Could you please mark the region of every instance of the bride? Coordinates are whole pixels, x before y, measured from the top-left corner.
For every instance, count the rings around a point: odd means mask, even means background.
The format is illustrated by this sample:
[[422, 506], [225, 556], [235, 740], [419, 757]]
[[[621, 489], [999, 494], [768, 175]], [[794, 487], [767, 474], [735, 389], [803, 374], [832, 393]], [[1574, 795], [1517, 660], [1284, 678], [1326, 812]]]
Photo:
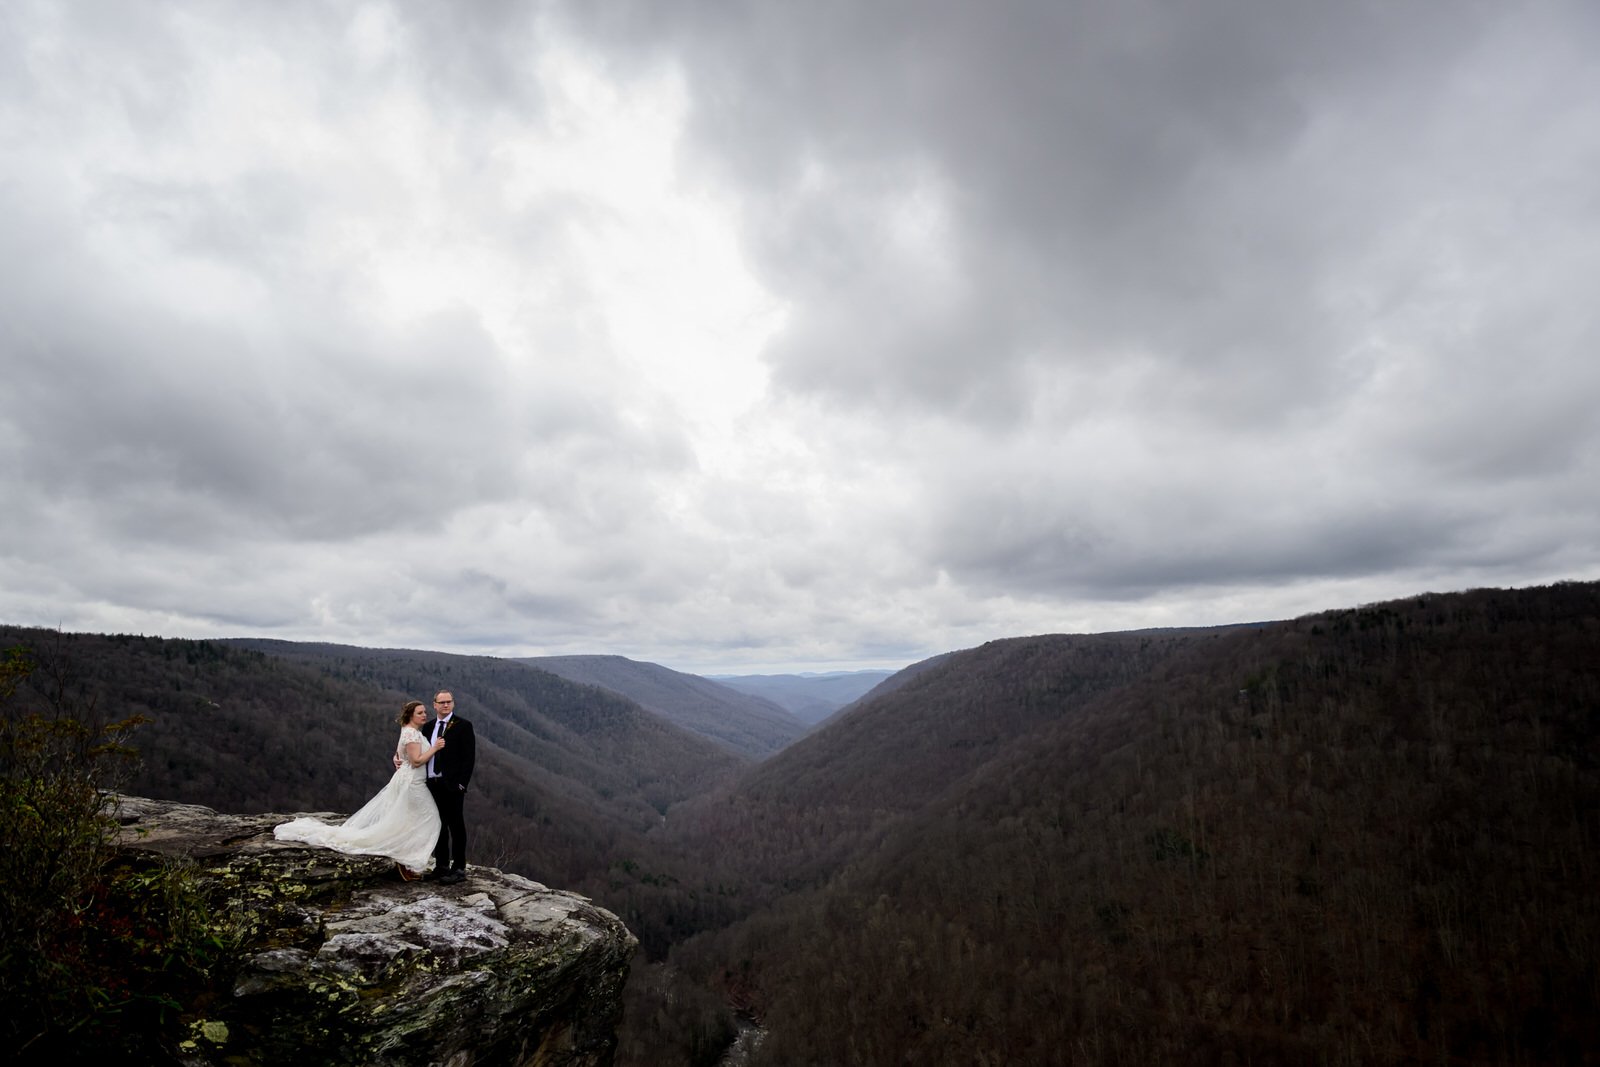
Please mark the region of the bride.
[[398, 768], [386, 786], [341, 825], [335, 826], [304, 816], [275, 827], [274, 836], [279, 840], [300, 842], [357, 855], [383, 855], [395, 861], [403, 878], [408, 881], [418, 878], [432, 856], [440, 833], [440, 818], [435, 804], [425, 785], [425, 764], [446, 744], [443, 738], [427, 746], [419, 727], [426, 721], [426, 710], [421, 702], [413, 699], [405, 704], [399, 718], [401, 729], [397, 750]]

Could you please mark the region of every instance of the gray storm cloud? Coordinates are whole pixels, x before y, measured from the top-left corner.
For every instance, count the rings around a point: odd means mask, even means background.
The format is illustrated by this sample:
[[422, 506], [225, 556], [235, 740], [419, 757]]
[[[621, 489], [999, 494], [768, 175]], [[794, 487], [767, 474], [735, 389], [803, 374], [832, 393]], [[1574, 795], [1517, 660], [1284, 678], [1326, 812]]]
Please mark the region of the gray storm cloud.
[[[615, 651], [692, 667], [895, 662], [1014, 632], [1261, 618], [1412, 591], [1597, 576], [1600, 331], [1589, 290], [1600, 269], [1600, 212], [1590, 187], [1600, 161], [1600, 18], [1590, 4], [1032, 3], [601, 3], [217, 6], [16, 3], [0, 28], [0, 352], [8, 395], [0, 415], [0, 488], [8, 501], [0, 579], [9, 621], [180, 634], [237, 633], [530, 652]], [[745, 276], [713, 275], [709, 233], [725, 237]]]
[[[1462, 560], [1497, 540], [1505, 509], [1482, 500], [1547, 498], [1551, 524], [1594, 471], [1595, 319], [1584, 296], [1598, 220], [1582, 179], [1600, 151], [1591, 109], [1596, 15], [1583, 5], [1412, 7], [1349, 5], [889, 4], [794, 11], [783, 5], [585, 5], [592, 30], [621, 47], [674, 54], [696, 91], [695, 131], [703, 151], [741, 187], [757, 258], [773, 285], [797, 301], [791, 328], [766, 352], [779, 386], [886, 419], [928, 410], [1028, 446], [975, 444], [921, 472], [936, 521], [928, 556], [1001, 587], [1047, 577], [1063, 594], [1156, 595], [1173, 585], [1426, 570], [1430, 560]], [[898, 231], [920, 196], [932, 202], [909, 240]], [[1131, 435], [1085, 431], [1094, 422], [1131, 426]], [[1115, 396], [1094, 380], [1132, 381]]]

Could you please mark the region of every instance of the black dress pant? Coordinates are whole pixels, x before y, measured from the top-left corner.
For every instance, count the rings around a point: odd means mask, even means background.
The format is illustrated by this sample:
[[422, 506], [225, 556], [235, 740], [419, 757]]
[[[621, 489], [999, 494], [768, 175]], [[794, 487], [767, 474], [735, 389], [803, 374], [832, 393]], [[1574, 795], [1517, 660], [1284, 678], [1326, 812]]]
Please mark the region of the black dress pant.
[[441, 821], [440, 835], [434, 851], [435, 871], [464, 870], [466, 865], [466, 829], [464, 815], [465, 791], [456, 784], [442, 778], [429, 778], [426, 783], [438, 809]]

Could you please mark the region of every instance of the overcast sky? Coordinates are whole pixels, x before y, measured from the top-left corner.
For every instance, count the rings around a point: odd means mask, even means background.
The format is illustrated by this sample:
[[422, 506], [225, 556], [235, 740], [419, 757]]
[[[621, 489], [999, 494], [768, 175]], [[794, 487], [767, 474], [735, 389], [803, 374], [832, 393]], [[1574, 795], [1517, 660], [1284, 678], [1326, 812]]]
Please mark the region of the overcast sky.
[[1600, 578], [1600, 5], [1583, 2], [952, 2], [147, 3], [8, 0], [0, 20], [0, 622], [181, 637], [245, 635], [512, 655], [614, 653], [703, 673], [894, 666], [997, 637], [1280, 618], [1416, 593]]

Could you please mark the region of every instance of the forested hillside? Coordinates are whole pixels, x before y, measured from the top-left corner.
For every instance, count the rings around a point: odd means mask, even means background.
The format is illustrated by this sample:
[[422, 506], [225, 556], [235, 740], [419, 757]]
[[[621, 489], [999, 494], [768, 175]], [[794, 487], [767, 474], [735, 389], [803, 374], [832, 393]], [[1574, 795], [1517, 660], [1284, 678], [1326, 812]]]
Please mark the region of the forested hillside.
[[514, 662], [486, 658], [272, 642], [185, 641], [122, 635], [102, 637], [0, 627], [0, 645], [28, 647], [47, 668], [37, 678], [60, 673], [76, 691], [116, 716], [141, 715], [149, 719], [131, 737], [142, 761], [126, 787], [135, 794], [202, 804], [226, 811], [353, 811], [387, 782], [398, 729], [394, 718], [405, 698], [429, 699], [438, 688], [451, 687], [478, 736], [478, 764], [469, 805], [472, 861], [499, 866], [558, 886], [592, 892], [628, 875], [612, 866], [650, 854], [643, 837], [670, 805], [721, 780], [741, 765], [738, 757], [615, 696]]
[[336, 680], [348, 679], [428, 701], [440, 687], [452, 690], [460, 713], [474, 722], [490, 743], [521, 759], [554, 772], [586, 804], [602, 799], [621, 813], [631, 811], [641, 829], [654, 824], [670, 804], [701, 791], [749, 761], [689, 731], [677, 727], [614, 692], [573, 682], [516, 660], [412, 650], [395, 650], [245, 639], [227, 643], [264, 652], [287, 662], [306, 666]]
[[469, 811], [480, 845], [471, 857], [592, 895], [640, 936], [618, 1064], [716, 1064], [732, 1035], [733, 1009], [768, 1031], [752, 1064], [1584, 1063], [1600, 1045], [1600, 582], [1436, 595], [1227, 629], [1012, 638], [941, 656], [900, 673], [818, 730], [754, 765], [611, 694], [511, 661], [329, 646], [175, 641], [0, 631], [5, 644], [31, 643], [75, 669], [84, 692], [152, 719], [135, 738], [146, 759], [133, 791], [241, 810], [353, 808], [386, 779], [397, 704], [448, 685], [480, 730], [480, 766]]
[[517, 660], [580, 684], [593, 685], [619, 694], [687, 730], [717, 742], [739, 755], [754, 759], [765, 758], [804, 734], [809, 726], [775, 703], [694, 675], [688, 675], [654, 664], [608, 655], [528, 657]]
[[[959, 780], [1012, 747], [1026, 747], [1043, 730], [1087, 700], [1144, 676], [1161, 662], [1220, 631], [1170, 631], [1161, 635], [1099, 635], [998, 642], [911, 668], [878, 690], [881, 695], [852, 709], [741, 777], [736, 788], [702, 796], [674, 808], [664, 836], [690, 853], [716, 855], [720, 877], [734, 881], [764, 901], [823, 881], [876, 846], [884, 829], [927, 805]], [[715, 841], [738, 843], [718, 854]]]
[[[717, 854], [765, 888], [748, 918], [680, 945], [673, 963], [740, 1002], [771, 1029], [756, 1063], [1216, 1063], [1583, 1062], [1600, 1044], [1594, 1008], [1600, 988], [1600, 585], [1433, 596], [1222, 632], [1010, 639], [960, 654], [751, 771], [728, 796], [690, 802], [668, 827], [686, 851]], [[774, 893], [769, 881], [784, 869], [798, 873], [793, 894]]]

